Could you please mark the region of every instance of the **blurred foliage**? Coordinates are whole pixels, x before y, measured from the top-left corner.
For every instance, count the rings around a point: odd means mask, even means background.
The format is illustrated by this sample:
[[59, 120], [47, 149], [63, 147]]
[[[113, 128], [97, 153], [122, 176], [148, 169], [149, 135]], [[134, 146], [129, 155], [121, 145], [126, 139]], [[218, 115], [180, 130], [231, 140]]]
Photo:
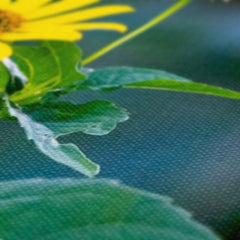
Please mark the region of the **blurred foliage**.
[[0, 236], [4, 239], [13, 239], [30, 240], [34, 239], [45, 240], [75, 240], [79, 239], [84, 240], [160, 240], [221, 240], [212, 231], [192, 219], [191, 215], [184, 210], [173, 205], [170, 199], [158, 195], [129, 188], [115, 181], [107, 180], [100, 180], [82, 181], [70, 179], [59, 180], [33, 180], [17, 181], [0, 183], [0, 214], [2, 218], [0, 220]]

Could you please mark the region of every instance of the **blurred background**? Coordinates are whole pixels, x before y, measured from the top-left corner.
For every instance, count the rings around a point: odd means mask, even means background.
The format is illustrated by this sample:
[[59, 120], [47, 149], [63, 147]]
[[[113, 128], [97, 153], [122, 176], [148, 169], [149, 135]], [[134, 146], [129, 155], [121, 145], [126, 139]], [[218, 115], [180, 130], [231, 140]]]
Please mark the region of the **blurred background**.
[[[106, 136], [98, 137], [77, 133], [61, 137], [60, 141], [66, 143], [71, 142], [79, 146], [82, 151], [91, 159], [101, 165], [101, 172], [98, 178], [106, 178], [117, 179], [128, 185], [153, 192], [172, 197], [176, 203], [190, 211], [197, 220], [209, 226], [227, 239], [234, 240], [240, 239], [240, 101], [203, 95], [151, 90], [121, 89], [113, 92], [99, 93], [87, 91], [76, 92], [62, 99], [68, 99], [75, 103], [82, 103], [95, 99], [102, 99], [112, 101], [123, 107], [127, 108], [131, 115], [130, 120], [119, 125], [113, 132]], [[108, 66], [131, 66], [147, 68], [162, 69], [199, 82], [220, 86], [240, 91], [240, 2], [236, 1], [226, 3], [219, 1], [212, 2], [196, 0], [184, 9], [147, 32], [111, 52], [88, 66], [94, 68]], [[0, 181], [16, 179], [68, 177], [83, 178], [80, 174], [62, 165], [57, 164], [40, 153], [31, 141], [27, 141], [24, 132], [16, 122], [10, 122], [0, 121], [0, 157]], [[133, 30], [152, 18], [175, 2], [170, 0], [130, 0], [106, 1], [101, 3], [125, 3], [130, 4], [136, 8], [137, 13], [105, 19], [123, 22], [129, 26], [129, 30]], [[120, 37], [120, 33], [96, 31], [85, 33], [84, 38], [78, 43], [84, 52], [85, 58], [100, 48]]]

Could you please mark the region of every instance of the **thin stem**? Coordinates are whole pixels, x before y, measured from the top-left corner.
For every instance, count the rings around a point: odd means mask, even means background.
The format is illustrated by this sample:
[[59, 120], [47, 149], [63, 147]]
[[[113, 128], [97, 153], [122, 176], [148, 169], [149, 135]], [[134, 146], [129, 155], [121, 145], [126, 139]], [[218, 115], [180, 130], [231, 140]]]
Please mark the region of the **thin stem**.
[[142, 26], [126, 35], [117, 40], [113, 42], [101, 49], [82, 61], [83, 66], [97, 59], [105, 54], [110, 51], [126, 42], [135, 37], [146, 31], [157, 24], [161, 22], [185, 6], [193, 0], [179, 0], [178, 2], [173, 5], [165, 11]]

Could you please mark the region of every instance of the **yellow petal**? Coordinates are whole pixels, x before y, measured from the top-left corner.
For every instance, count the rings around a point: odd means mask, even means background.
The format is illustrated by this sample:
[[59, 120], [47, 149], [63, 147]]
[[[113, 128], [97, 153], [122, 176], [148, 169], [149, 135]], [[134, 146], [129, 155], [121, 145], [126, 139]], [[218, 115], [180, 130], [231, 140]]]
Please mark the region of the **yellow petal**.
[[0, 3], [0, 8], [5, 8], [9, 7], [10, 3], [11, 3], [10, 0], [1, 0]]
[[62, 1], [50, 4], [47, 5], [39, 9], [35, 12], [29, 12], [26, 16], [27, 19], [34, 19], [38, 18], [45, 17], [63, 12], [83, 7], [99, 2], [99, 0], [76, 0], [62, 0]]
[[73, 41], [78, 40], [82, 38], [82, 34], [76, 31], [72, 28], [63, 26], [49, 26], [32, 24], [32, 29], [31, 31], [23, 32], [12, 32], [6, 33], [1, 36], [1, 39], [7, 41], [13, 41], [32, 40], [56, 40], [69, 41]]
[[126, 5], [107, 5], [109, 6], [104, 6], [92, 8], [67, 14], [54, 17], [42, 20], [38, 20], [42, 22], [58, 24], [75, 22], [80, 21], [86, 21], [84, 20], [94, 19], [102, 17], [124, 13], [131, 12], [135, 10], [131, 7]]
[[0, 61], [3, 60], [3, 59], [8, 57], [12, 55], [12, 49], [8, 44], [1, 42], [0, 43]]
[[127, 30], [127, 26], [123, 24], [117, 23], [99, 22], [93, 22], [91, 23], [86, 23], [74, 24], [70, 24], [68, 25], [74, 28], [74, 29], [82, 31], [83, 30], [97, 30], [95, 29], [104, 30], [113, 30], [118, 31], [122, 33], [126, 31]]
[[12, 3], [9, 7], [10, 10], [15, 11], [23, 15], [25, 19], [25, 15], [29, 12], [36, 12], [37, 9], [42, 6], [50, 2], [50, 0], [20, 0], [12, 2]]
[[11, 4], [14, 6], [19, 6], [17, 7], [24, 6], [26, 7], [31, 6], [38, 7], [51, 2], [51, 0], [19, 0], [15, 1]]

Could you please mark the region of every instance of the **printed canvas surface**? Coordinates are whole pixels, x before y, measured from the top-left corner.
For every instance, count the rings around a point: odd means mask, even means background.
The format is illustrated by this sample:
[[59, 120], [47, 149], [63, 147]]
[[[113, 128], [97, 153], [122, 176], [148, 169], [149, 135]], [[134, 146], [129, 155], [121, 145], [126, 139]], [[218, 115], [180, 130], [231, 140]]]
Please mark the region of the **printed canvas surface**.
[[0, 0], [0, 202], [0, 240], [221, 240], [240, 240], [240, 234], [240, 147], [240, 69], [240, 31], [238, 25], [240, 21], [240, 2], [236, 1], [172, 0], [131, 1], [64, 0], [56, 1]]

